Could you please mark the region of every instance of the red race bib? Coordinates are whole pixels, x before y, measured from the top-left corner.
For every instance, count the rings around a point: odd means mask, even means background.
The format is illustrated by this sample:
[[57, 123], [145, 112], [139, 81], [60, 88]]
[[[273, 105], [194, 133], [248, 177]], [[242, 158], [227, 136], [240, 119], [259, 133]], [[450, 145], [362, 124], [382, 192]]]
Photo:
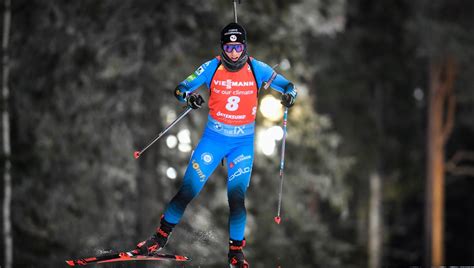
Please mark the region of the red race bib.
[[232, 125], [242, 125], [251, 123], [255, 121], [257, 109], [257, 85], [253, 74], [249, 64], [247, 63], [238, 72], [228, 72], [223, 65], [220, 65], [216, 71], [210, 86], [210, 92], [209, 107], [211, 117], [220, 122]]

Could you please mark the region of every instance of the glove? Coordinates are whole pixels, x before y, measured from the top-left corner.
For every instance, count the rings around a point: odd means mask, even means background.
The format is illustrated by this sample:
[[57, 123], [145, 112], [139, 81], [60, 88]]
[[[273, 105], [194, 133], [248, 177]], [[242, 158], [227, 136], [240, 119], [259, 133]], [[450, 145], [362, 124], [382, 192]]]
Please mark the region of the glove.
[[293, 106], [295, 101], [295, 99], [291, 94], [287, 93], [281, 96], [281, 104], [289, 108]]
[[186, 99], [188, 107], [190, 107], [193, 109], [197, 109], [201, 108], [202, 104], [205, 102], [201, 95], [197, 94], [192, 94]]
[[281, 97], [281, 104], [288, 108], [292, 107], [294, 104], [296, 99], [297, 93], [292, 83], [290, 83], [286, 88], [286, 93], [284, 93]]

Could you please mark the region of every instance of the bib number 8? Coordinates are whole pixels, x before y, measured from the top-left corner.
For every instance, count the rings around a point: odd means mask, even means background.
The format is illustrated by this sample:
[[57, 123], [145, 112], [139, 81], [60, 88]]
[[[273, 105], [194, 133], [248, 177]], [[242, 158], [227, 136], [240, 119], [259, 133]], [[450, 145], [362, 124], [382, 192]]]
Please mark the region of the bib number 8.
[[236, 111], [239, 107], [240, 97], [234, 96], [232, 96], [228, 98], [226, 106], [225, 106], [227, 110], [232, 111]]

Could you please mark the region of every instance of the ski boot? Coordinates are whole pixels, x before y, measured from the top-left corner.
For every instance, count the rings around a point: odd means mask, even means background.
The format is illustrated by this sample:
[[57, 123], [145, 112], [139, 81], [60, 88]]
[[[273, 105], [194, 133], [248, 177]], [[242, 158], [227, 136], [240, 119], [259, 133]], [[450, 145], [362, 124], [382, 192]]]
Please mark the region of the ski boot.
[[160, 250], [166, 246], [168, 239], [171, 234], [175, 224], [168, 223], [162, 215], [159, 229], [157, 227], [156, 233], [146, 240], [139, 243], [134, 251], [137, 255], [151, 255], [155, 254]]
[[249, 264], [245, 258], [243, 251], [243, 247], [244, 248], [246, 243], [245, 239], [240, 241], [231, 239], [229, 243], [229, 251], [228, 255], [229, 267], [232, 268], [249, 268]]

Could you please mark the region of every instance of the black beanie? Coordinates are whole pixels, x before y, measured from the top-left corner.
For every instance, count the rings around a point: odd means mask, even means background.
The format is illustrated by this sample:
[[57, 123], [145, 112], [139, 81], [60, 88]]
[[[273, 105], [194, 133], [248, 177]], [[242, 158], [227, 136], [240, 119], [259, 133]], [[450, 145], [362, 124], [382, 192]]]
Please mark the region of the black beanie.
[[239, 25], [238, 23], [232, 22], [223, 28], [221, 32], [221, 45], [223, 45], [230, 42], [239, 42], [245, 44], [246, 44], [246, 39], [247, 39], [246, 35], [246, 31], [243, 26]]

